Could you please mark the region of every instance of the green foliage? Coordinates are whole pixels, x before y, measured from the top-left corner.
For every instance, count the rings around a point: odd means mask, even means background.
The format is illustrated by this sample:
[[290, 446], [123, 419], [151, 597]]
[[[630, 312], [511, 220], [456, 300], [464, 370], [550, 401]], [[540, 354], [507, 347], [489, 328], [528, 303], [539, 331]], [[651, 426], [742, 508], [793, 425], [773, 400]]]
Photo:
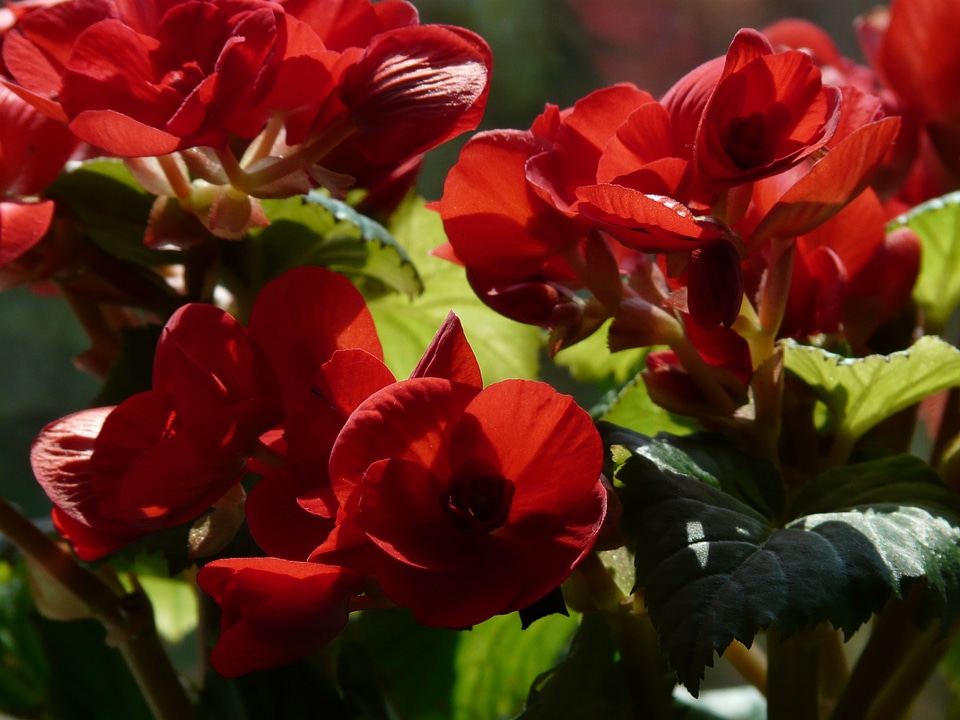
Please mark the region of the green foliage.
[[579, 720], [583, 718], [603, 718], [607, 720], [627, 720], [638, 716], [628, 693], [615, 642], [606, 618], [599, 615], [585, 615], [572, 643], [569, 654], [559, 665], [538, 677], [531, 687], [524, 711], [516, 720]]
[[956, 272], [960, 259], [960, 193], [954, 192], [939, 198], [933, 199], [916, 207], [892, 221], [888, 226], [888, 233], [906, 225], [918, 235], [922, 246], [920, 274], [913, 291], [913, 297], [924, 311], [926, 329], [932, 333], [941, 332], [952, 314], [960, 303], [960, 276]]
[[305, 196], [262, 201], [265, 211], [272, 223], [266, 228], [252, 229], [249, 233], [254, 242], [253, 256], [259, 261], [259, 285], [290, 269], [303, 265], [323, 266], [349, 276], [365, 291], [379, 293], [391, 290], [415, 296], [423, 290], [422, 282], [406, 251], [382, 225], [360, 214], [345, 202], [333, 199], [316, 190]]
[[539, 365], [538, 354], [541, 344], [540, 329], [514, 322], [498, 315], [479, 301], [467, 282], [462, 267], [430, 255], [430, 251], [446, 241], [439, 215], [425, 208], [422, 198], [410, 197], [391, 218], [389, 229], [412, 258], [420, 273], [425, 289], [421, 295], [413, 299], [397, 293], [377, 297], [369, 302], [384, 349], [388, 365], [398, 377], [406, 377], [413, 370], [436, 331], [451, 310], [460, 317], [466, 335], [478, 359], [485, 383], [489, 384], [503, 379], [536, 377]]
[[[355, 663], [366, 669], [360, 675], [372, 675], [382, 679], [378, 691], [388, 706], [400, 717], [421, 720], [495, 720], [512, 716], [521, 708], [531, 683], [559, 659], [577, 627], [576, 619], [560, 615], [552, 615], [542, 618], [523, 631], [517, 615], [498, 616], [469, 630], [461, 631], [422, 627], [416, 624], [408, 612], [397, 610], [367, 613], [351, 624], [344, 636], [344, 648]], [[373, 689], [367, 688], [367, 698], [372, 697]]]
[[660, 637], [662, 648], [680, 681], [696, 696], [705, 668], [736, 639], [749, 646], [758, 632], [773, 625], [784, 637], [826, 621], [850, 635], [893, 596], [904, 597], [916, 586], [926, 584], [922, 618], [939, 617], [946, 628], [960, 611], [960, 501], [929, 466], [913, 456], [898, 456], [845, 466], [820, 474], [790, 503], [774, 490], [775, 470], [720, 444], [661, 436], [652, 440], [637, 437], [629, 447], [630, 455], [617, 469], [616, 478], [623, 483], [624, 532], [636, 542], [637, 581]]
[[641, 375], [638, 374], [618, 391], [611, 393], [607, 401], [594, 410], [594, 415], [600, 419], [642, 433], [651, 434], [661, 431], [673, 433], [687, 433], [699, 428], [699, 423], [691, 418], [671, 413], [653, 402]]
[[960, 351], [948, 343], [934, 336], [923, 336], [909, 349], [887, 355], [873, 355], [863, 358], [845, 358], [815, 347], [787, 343], [784, 362], [786, 369], [805, 382], [830, 411], [837, 438], [833, 457], [841, 462], [857, 439], [881, 421], [937, 392], [960, 384]]

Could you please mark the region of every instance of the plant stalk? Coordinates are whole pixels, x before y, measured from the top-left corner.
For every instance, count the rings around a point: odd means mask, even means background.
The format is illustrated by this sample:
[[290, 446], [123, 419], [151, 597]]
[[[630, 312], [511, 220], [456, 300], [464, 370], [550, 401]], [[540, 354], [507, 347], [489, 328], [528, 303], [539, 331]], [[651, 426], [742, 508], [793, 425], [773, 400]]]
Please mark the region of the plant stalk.
[[151, 604], [145, 593], [138, 587], [130, 594], [119, 596], [101, 579], [78, 563], [68, 551], [46, 535], [4, 499], [0, 497], [0, 531], [26, 555], [39, 565], [54, 579], [85, 604], [107, 630], [107, 643], [118, 648], [128, 665], [156, 720], [189, 720], [195, 717], [194, 709], [157, 635]]
[[771, 628], [767, 631], [769, 667], [767, 685], [768, 717], [778, 720], [811, 720], [819, 717], [819, 665], [820, 641], [816, 630], [801, 631], [784, 640], [776, 628]]

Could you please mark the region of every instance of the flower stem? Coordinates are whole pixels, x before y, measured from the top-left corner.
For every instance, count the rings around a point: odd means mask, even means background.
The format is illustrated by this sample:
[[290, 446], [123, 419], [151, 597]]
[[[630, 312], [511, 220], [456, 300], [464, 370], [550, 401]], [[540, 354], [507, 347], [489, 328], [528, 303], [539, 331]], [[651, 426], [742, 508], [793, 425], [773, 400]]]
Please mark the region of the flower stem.
[[631, 603], [616, 584], [598, 555], [591, 552], [577, 568], [583, 578], [597, 606], [607, 619], [619, 651], [628, 686], [637, 711], [650, 720], [669, 720], [674, 717], [672, 693], [673, 684], [670, 680], [660, 651], [657, 633], [640, 601], [635, 598]]
[[108, 643], [118, 648], [128, 665], [156, 720], [189, 720], [195, 716], [193, 707], [157, 635], [151, 605], [145, 593], [138, 587], [131, 593], [120, 597], [101, 579], [78, 563], [68, 551], [46, 535], [5, 500], [0, 497], [0, 531], [53, 578], [85, 604], [106, 629]]
[[767, 692], [768, 660], [765, 652], [755, 643], [748, 648], [742, 643], [735, 640], [724, 651], [723, 656], [749, 684], [757, 688], [764, 696]]
[[768, 717], [780, 720], [811, 720], [819, 717], [818, 680], [820, 643], [815, 631], [801, 631], [784, 640], [775, 627], [767, 632], [768, 643], [769, 671], [767, 689]]

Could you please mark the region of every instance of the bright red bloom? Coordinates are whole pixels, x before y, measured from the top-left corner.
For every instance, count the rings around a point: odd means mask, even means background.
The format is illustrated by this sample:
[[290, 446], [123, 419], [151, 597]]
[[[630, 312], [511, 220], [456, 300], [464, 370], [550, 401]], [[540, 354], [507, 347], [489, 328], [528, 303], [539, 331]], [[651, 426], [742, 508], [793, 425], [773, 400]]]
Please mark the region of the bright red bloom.
[[[376, 576], [385, 594], [399, 605], [411, 608], [418, 621], [429, 626], [467, 627], [497, 614], [520, 610], [556, 588], [591, 547], [605, 515], [605, 493], [599, 479], [602, 456], [601, 443], [589, 416], [572, 401], [541, 382], [507, 381], [481, 389], [475, 384], [421, 376], [385, 387], [364, 401], [351, 415], [337, 439], [330, 458], [331, 481], [350, 537], [359, 534], [379, 549]], [[324, 560], [324, 551], [313, 557]]]
[[[371, 315], [362, 296], [346, 277], [320, 267], [300, 267], [283, 274], [263, 287], [253, 306], [248, 332], [269, 357], [280, 382], [285, 410], [283, 451], [288, 465], [268, 471], [251, 491], [247, 500], [247, 520], [254, 538], [268, 554], [291, 559], [304, 560], [331, 530], [336, 509], [326, 472], [327, 459], [336, 436], [352, 408], [372, 392], [395, 380], [382, 361], [382, 349]], [[330, 385], [343, 384], [331, 392]]]
[[189, 305], [176, 312], [165, 328], [155, 355], [153, 389], [136, 395], [112, 409], [99, 408], [71, 415], [47, 426], [35, 441], [31, 458], [38, 481], [57, 506], [55, 517], [64, 536], [71, 540], [80, 556], [91, 560], [131, 540], [158, 529], [176, 526], [203, 513], [237, 483], [262, 434], [282, 420], [279, 388], [265, 355], [248, 337], [244, 329], [222, 311], [210, 305]]
[[757, 31], [744, 29], [736, 35], [724, 58], [708, 62], [678, 82], [662, 100], [674, 119], [675, 130], [681, 138], [689, 135], [693, 142], [693, 157], [700, 176], [700, 184], [710, 193], [780, 172], [820, 149], [830, 140], [839, 122], [840, 90], [823, 84], [820, 71], [807, 53], [795, 50], [775, 52], [769, 41]]
[[238, 558], [214, 561], [200, 569], [196, 582], [221, 606], [221, 635], [210, 656], [213, 667], [225, 677], [234, 677], [258, 670], [290, 664], [314, 654], [342, 631], [347, 624], [350, 599], [361, 591], [360, 578], [345, 568], [267, 558]]

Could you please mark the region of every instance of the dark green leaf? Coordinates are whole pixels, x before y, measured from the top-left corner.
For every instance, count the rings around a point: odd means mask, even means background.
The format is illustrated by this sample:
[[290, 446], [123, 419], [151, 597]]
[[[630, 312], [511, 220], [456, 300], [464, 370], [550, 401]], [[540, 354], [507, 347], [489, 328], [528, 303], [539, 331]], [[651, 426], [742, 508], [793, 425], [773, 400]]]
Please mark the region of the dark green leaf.
[[368, 648], [383, 692], [400, 717], [421, 720], [449, 720], [452, 716], [454, 683], [456, 679], [454, 665], [459, 636], [458, 631], [418, 626], [410, 613], [404, 610], [382, 610], [364, 613], [347, 627], [343, 642], [357, 642]]
[[624, 506], [634, 508], [625, 531], [637, 540], [638, 584], [644, 587], [646, 602], [671, 666], [690, 691], [696, 695], [705, 667], [736, 638], [748, 646], [759, 630], [775, 625], [783, 637], [825, 621], [850, 635], [893, 596], [903, 597], [920, 581], [929, 585], [925, 610], [949, 624], [960, 608], [960, 511], [955, 495], [924, 462], [907, 455], [848, 466], [819, 476], [795, 501], [789, 522], [780, 527], [739, 499], [693, 476], [655, 468], [650, 459], [635, 455], [622, 466], [617, 476], [624, 482]]
[[725, 435], [701, 432], [681, 437], [659, 432], [654, 438], [602, 421], [598, 426], [606, 444], [625, 447], [635, 459], [631, 473], [641, 472], [638, 463], [646, 463], [651, 473], [673, 473], [688, 476], [707, 483], [744, 502], [767, 518], [777, 518], [783, 513], [785, 500], [779, 473], [768, 461], [750, 456], [738, 450]]
[[46, 191], [47, 196], [67, 204], [82, 222], [95, 243], [114, 257], [144, 266], [179, 264], [183, 258], [181, 252], [151, 250], [144, 245], [144, 235], [154, 198], [141, 189], [120, 160], [101, 160], [84, 163], [77, 169], [61, 175]]

